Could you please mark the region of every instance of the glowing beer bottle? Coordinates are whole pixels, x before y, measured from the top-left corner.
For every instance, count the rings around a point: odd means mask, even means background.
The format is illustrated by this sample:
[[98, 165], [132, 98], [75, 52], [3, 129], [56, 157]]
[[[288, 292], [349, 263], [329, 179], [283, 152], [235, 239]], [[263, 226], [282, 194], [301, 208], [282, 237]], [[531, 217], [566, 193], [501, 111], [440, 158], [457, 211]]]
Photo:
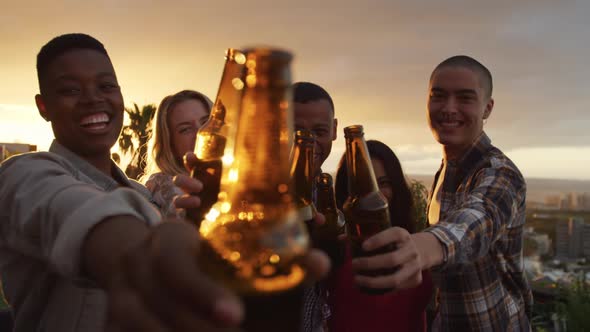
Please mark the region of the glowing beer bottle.
[[345, 219], [343, 213], [337, 208], [333, 184], [333, 180], [331, 175], [327, 173], [322, 173], [316, 178], [317, 198], [317, 206], [318, 212], [322, 213], [325, 217], [325, 223], [314, 228], [313, 240], [314, 246], [326, 252], [331, 259], [333, 268], [342, 265], [344, 258], [344, 246], [341, 240], [338, 239], [339, 236], [345, 233]]
[[[296, 205], [302, 219], [310, 223], [317, 213], [316, 208], [313, 202], [314, 174], [315, 169], [314, 165], [315, 135], [310, 130], [297, 130], [295, 133], [295, 141], [293, 149], [291, 168], [291, 184], [294, 188]], [[310, 225], [307, 226], [312, 229]]]
[[246, 317], [242, 329], [249, 331], [299, 331], [302, 308], [302, 285], [306, 271], [300, 260], [308, 251], [309, 239], [304, 224], [297, 211], [290, 182], [290, 146], [293, 138], [291, 100], [290, 54], [276, 49], [258, 48], [244, 51], [246, 58], [246, 75], [235, 134], [230, 132], [227, 137], [219, 198], [201, 224], [200, 233], [202, 238], [199, 263], [203, 271], [241, 296], [246, 306]]
[[222, 169], [222, 158], [224, 154], [228, 133], [228, 127], [236, 124], [240, 106], [242, 90], [244, 86], [245, 62], [245, 56], [241, 51], [229, 48], [226, 52], [226, 60], [217, 96], [208, 120], [199, 130], [196, 137], [195, 153], [198, 160], [191, 172], [191, 176], [203, 182], [203, 189], [198, 195], [201, 200], [200, 208], [187, 210], [187, 218], [199, 225], [212, 206], [218, 199]]
[[[346, 147], [346, 155], [348, 187], [348, 196], [343, 206], [352, 253], [353, 257], [371, 256], [384, 253], [395, 249], [393, 245], [386, 246], [370, 252], [365, 252], [362, 248], [362, 242], [371, 236], [391, 227], [388, 204], [386, 199], [379, 190], [365, 140], [362, 125], [353, 125], [344, 128]], [[372, 276], [391, 273], [391, 270], [366, 270], [361, 274]], [[375, 289], [361, 288], [362, 291], [371, 294], [381, 294], [390, 290], [387, 289]]]

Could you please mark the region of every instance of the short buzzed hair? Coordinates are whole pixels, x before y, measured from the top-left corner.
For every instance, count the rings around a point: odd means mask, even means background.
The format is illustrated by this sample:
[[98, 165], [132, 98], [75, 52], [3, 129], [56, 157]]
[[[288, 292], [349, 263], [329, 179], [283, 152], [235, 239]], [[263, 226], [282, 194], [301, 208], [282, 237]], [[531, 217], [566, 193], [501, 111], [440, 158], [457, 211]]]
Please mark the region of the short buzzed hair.
[[328, 101], [334, 114], [335, 110], [333, 101], [331, 97], [327, 91], [323, 88], [316, 84], [308, 82], [298, 82], [293, 84], [293, 96], [294, 102], [304, 104], [317, 101], [324, 99]]
[[458, 55], [449, 58], [440, 63], [433, 71], [430, 77], [430, 82], [432, 82], [433, 76], [439, 69], [447, 67], [461, 67], [469, 69], [478, 74], [482, 86], [484, 90], [485, 94], [487, 98], [491, 98], [492, 94], [493, 86], [492, 76], [490, 71], [482, 64], [478, 61], [471, 57], [464, 55]]
[[93, 37], [80, 33], [73, 33], [69, 34], [66, 34], [55, 37], [42, 47], [37, 56], [37, 72], [40, 89], [42, 91], [41, 83], [46, 74], [47, 69], [52, 62], [58, 57], [71, 50], [76, 49], [90, 49], [101, 53], [108, 57], [108, 54], [102, 43]]

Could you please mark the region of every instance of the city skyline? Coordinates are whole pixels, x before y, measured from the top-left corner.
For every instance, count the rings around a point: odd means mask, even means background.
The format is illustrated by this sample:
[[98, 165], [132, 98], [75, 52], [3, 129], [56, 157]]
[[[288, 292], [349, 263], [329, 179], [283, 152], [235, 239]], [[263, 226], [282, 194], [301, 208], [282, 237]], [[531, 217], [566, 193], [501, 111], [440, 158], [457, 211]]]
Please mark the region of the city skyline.
[[590, 70], [585, 64], [590, 51], [581, 41], [590, 33], [590, 24], [584, 15], [590, 10], [590, 4], [583, 1], [567, 1], [557, 4], [551, 1], [499, 1], [479, 4], [464, 0], [444, 2], [418, 0], [410, 4], [401, 1], [321, 2], [301, 1], [284, 5], [264, 0], [244, 2], [230, 1], [201, 4], [190, 1], [124, 1], [100, 0], [91, 4], [70, 0], [48, 2], [25, 0], [18, 2], [3, 2], [0, 14], [0, 41], [3, 51], [0, 71], [7, 78], [0, 83], [0, 142], [19, 142], [35, 144], [42, 150], [46, 150], [52, 137], [50, 125], [38, 117], [33, 98], [38, 91], [35, 68], [35, 56], [41, 46], [51, 38], [62, 33], [85, 32], [104, 42], [115, 66], [127, 106], [157, 103], [166, 95], [187, 88], [199, 90], [214, 99], [221, 72], [225, 48], [264, 44], [281, 47], [294, 52], [293, 79], [316, 82], [325, 87], [334, 99], [339, 126], [338, 138], [324, 169], [333, 172], [344, 149], [342, 127], [358, 123], [365, 125], [368, 138], [382, 140], [394, 149], [408, 174], [433, 174], [440, 164], [441, 151], [429, 131], [426, 120], [426, 98], [428, 78], [433, 67], [447, 57], [457, 54], [472, 55], [490, 68], [494, 77], [495, 110], [484, 128], [494, 143], [513, 159], [526, 177], [590, 180], [590, 130], [590, 113], [584, 112], [590, 103], [585, 84]]

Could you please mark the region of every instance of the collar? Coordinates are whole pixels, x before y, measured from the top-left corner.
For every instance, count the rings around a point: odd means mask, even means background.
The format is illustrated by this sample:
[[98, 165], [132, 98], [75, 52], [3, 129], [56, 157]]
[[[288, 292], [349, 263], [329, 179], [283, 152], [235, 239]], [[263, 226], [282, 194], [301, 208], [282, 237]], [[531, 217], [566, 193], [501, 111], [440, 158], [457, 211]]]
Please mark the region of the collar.
[[461, 184], [465, 177], [480, 165], [488, 159], [484, 158], [492, 147], [491, 140], [483, 131], [482, 134], [475, 140], [470, 148], [458, 160], [450, 161], [443, 159], [440, 167], [435, 177], [436, 181], [444, 167], [444, 164], [447, 163], [445, 178], [445, 183], [443, 183], [443, 187], [446, 192], [456, 191], [458, 186]]
[[84, 159], [79, 156], [62, 145], [56, 140], [54, 139], [48, 151], [59, 155], [67, 160], [72, 164], [82, 173], [89, 177], [98, 185], [106, 190], [114, 188], [121, 185], [127, 187], [131, 187], [130, 181], [124, 173], [115, 163], [111, 161], [111, 176], [106, 175]]

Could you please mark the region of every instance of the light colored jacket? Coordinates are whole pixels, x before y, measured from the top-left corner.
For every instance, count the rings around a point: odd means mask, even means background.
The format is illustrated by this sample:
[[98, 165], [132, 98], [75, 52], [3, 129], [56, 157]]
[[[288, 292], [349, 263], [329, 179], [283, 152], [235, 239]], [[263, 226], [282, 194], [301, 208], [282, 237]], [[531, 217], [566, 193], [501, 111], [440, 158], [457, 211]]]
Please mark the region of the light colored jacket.
[[85, 237], [93, 227], [108, 217], [119, 215], [132, 215], [151, 225], [157, 224], [161, 219], [159, 212], [150, 202], [150, 193], [139, 183], [129, 180], [120, 169], [113, 164], [114, 178], [108, 176], [54, 140], [48, 152], [38, 152], [11, 157], [0, 166], [0, 273], [5, 295], [12, 307], [15, 317], [15, 332], [43, 331], [48, 332], [103, 331], [106, 314], [106, 295], [91, 280], [85, 279], [80, 270], [80, 254]]

